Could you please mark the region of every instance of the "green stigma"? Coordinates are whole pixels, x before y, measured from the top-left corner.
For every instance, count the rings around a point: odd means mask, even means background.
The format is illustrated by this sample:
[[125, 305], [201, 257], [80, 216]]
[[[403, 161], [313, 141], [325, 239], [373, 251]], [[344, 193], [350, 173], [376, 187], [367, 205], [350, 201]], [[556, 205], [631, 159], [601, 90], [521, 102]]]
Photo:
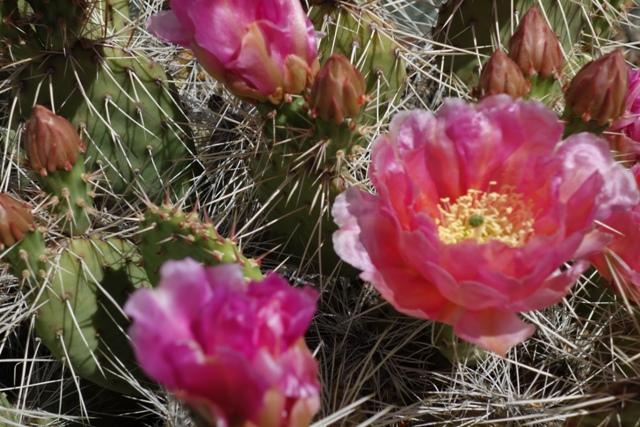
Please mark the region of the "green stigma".
[[475, 214], [470, 217], [468, 221], [470, 226], [475, 228], [479, 227], [484, 224], [484, 219], [482, 215], [476, 214]]

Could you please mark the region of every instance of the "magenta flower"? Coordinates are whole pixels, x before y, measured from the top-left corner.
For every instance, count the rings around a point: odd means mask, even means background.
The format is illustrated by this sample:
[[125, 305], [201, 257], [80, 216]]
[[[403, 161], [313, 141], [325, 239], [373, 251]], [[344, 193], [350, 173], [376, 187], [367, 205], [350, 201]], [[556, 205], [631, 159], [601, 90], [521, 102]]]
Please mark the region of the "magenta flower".
[[510, 347], [527, 339], [536, 328], [523, 322], [515, 313], [543, 308], [559, 301], [589, 264], [582, 259], [562, 271], [558, 270], [567, 261], [605, 244], [608, 237], [594, 231], [594, 220], [606, 218], [614, 211], [636, 204], [640, 198], [632, 175], [614, 162], [605, 141], [591, 134], [578, 134], [560, 143], [563, 127], [554, 114], [538, 102], [512, 99], [505, 95], [496, 95], [471, 106], [458, 99], [448, 99], [436, 116], [424, 110], [401, 112], [391, 121], [389, 134], [378, 138], [373, 147], [369, 173], [378, 195], [371, 195], [354, 186], [338, 197], [333, 208], [333, 216], [341, 229], [333, 235], [335, 251], [346, 261], [363, 271], [361, 278], [371, 282], [394, 307], [405, 314], [451, 324], [459, 337], [504, 356]]
[[624, 154], [632, 155], [636, 159], [640, 158], [640, 70], [634, 70], [628, 67], [629, 88], [625, 98], [625, 103], [624, 112], [620, 118], [614, 122], [612, 126], [607, 129], [608, 133], [607, 138], [612, 144], [612, 148]]
[[162, 11], [151, 17], [148, 24], [149, 31], [161, 39], [192, 49], [202, 66], [217, 80], [225, 84], [231, 92], [243, 99], [280, 103], [285, 94], [299, 94], [310, 84], [319, 67], [318, 56], [314, 28], [297, 0], [170, 0], [172, 11]]
[[189, 258], [182, 261], [169, 261], [161, 268], [161, 280], [156, 290], [142, 289], [133, 294], [125, 305], [125, 312], [134, 319], [129, 331], [138, 361], [148, 376], [164, 385], [193, 408], [212, 425], [220, 427], [298, 427], [307, 425], [320, 406], [317, 364], [305, 343], [303, 336], [314, 314], [317, 292], [310, 288], [294, 289], [280, 276], [271, 273], [261, 282], [249, 282], [244, 278], [240, 267], [234, 263], [205, 268]]
[[[630, 301], [640, 305], [640, 204], [636, 204], [632, 210], [613, 213], [610, 217], [602, 222], [602, 231], [610, 233], [613, 240], [602, 250], [591, 255], [589, 259], [596, 267], [601, 275], [607, 280], [615, 291], [624, 296]], [[632, 169], [636, 182], [640, 188], [640, 164], [636, 164]]]

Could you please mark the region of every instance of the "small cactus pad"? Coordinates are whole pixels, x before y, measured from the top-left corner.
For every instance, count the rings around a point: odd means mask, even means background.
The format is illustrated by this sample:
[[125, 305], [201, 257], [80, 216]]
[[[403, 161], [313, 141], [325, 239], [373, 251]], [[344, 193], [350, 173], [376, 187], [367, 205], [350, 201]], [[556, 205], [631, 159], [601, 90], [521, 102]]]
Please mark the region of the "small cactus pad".
[[261, 280], [262, 276], [256, 261], [245, 257], [234, 242], [217, 234], [216, 230], [211, 223], [200, 220], [196, 212], [186, 213], [176, 207], [166, 203], [160, 206], [151, 205], [145, 213], [140, 225], [139, 240], [139, 248], [144, 260], [144, 267], [147, 272], [150, 282], [155, 286], [159, 281], [159, 268], [168, 260], [179, 260], [189, 257], [208, 265], [215, 265], [221, 263], [232, 263], [236, 262], [242, 265], [245, 277], [256, 280]]

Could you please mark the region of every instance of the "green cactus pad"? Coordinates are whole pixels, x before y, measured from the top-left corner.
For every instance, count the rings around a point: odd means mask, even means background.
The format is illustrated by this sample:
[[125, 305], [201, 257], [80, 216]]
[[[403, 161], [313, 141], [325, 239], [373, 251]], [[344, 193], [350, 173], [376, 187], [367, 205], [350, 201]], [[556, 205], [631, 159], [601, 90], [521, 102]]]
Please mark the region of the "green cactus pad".
[[91, 12], [89, 0], [27, 0], [37, 15], [35, 25], [36, 33], [43, 47], [47, 50], [56, 51], [60, 51], [74, 44], [86, 28], [89, 15]]
[[125, 50], [114, 46], [92, 44], [87, 48], [77, 45], [65, 54], [45, 54], [34, 60], [21, 72], [15, 86], [14, 95], [19, 101], [18, 114], [27, 118], [34, 103], [45, 105], [67, 119], [79, 129], [87, 147], [86, 164], [88, 171], [103, 174], [106, 182], [100, 182], [102, 188], [115, 195], [127, 195], [136, 200], [135, 192], [141, 192], [152, 200], [162, 200], [168, 187], [179, 196], [184, 193], [196, 165], [192, 160], [195, 149], [186, 126], [187, 120], [174, 97], [166, 75], [159, 66], [142, 57], [134, 57]]
[[[56, 357], [68, 363], [73, 373], [109, 389], [131, 395], [136, 392], [127, 376], [143, 378], [134, 361], [132, 351], [125, 330], [129, 323], [121, 308], [130, 293], [147, 282], [144, 270], [137, 265], [140, 260], [134, 246], [123, 240], [113, 238], [105, 239], [95, 234], [90, 238], [75, 238], [68, 240], [67, 245], [59, 247], [56, 254], [50, 256], [50, 267], [45, 280], [39, 280], [31, 295], [34, 307], [37, 307], [36, 330], [42, 341]], [[34, 281], [27, 282], [34, 287]]]
[[89, 213], [92, 208], [91, 186], [86, 182], [86, 177], [82, 155], [78, 160], [73, 166], [71, 171], [61, 170], [50, 172], [45, 177], [37, 175], [39, 181], [47, 192], [53, 196], [57, 197], [58, 201], [53, 208], [54, 212], [60, 217], [62, 229], [67, 233], [73, 236], [77, 236], [86, 232], [90, 225], [90, 220]]
[[208, 265], [216, 265], [222, 263], [238, 263], [242, 265], [245, 277], [256, 280], [260, 280], [262, 275], [256, 261], [245, 257], [234, 242], [217, 234], [216, 230], [211, 223], [201, 221], [196, 212], [186, 213], [176, 207], [166, 203], [160, 206], [153, 205], [149, 206], [140, 225], [139, 240], [139, 247], [150, 282], [155, 286], [159, 281], [159, 269], [167, 260], [180, 260], [188, 257]]

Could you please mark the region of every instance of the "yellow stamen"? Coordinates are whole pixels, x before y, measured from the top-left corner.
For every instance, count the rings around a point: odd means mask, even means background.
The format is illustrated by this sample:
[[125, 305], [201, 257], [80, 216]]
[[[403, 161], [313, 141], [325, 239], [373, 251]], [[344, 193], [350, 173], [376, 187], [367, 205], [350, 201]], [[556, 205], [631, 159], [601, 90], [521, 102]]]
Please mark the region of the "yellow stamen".
[[454, 244], [466, 239], [472, 238], [481, 243], [486, 243], [493, 238], [513, 247], [523, 246], [534, 233], [533, 226], [534, 222], [533, 213], [527, 204], [522, 199], [522, 194], [515, 193], [508, 188], [502, 188], [500, 192], [487, 192], [471, 189], [452, 204], [449, 198], [442, 198], [439, 206], [440, 218], [436, 220], [440, 239], [447, 244]]

